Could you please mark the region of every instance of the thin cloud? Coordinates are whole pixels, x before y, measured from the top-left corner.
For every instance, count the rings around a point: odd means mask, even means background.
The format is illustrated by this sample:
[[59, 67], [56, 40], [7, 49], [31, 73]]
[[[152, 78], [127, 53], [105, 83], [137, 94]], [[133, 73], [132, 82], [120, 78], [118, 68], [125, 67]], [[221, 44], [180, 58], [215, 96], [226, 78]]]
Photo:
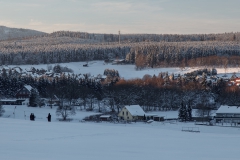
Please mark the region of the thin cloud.
[[38, 26], [44, 24], [40, 21], [36, 21], [38, 20], [31, 19], [29, 23], [30, 26]]
[[13, 21], [5, 20], [0, 20], [0, 26], [14, 27], [16, 25]]
[[125, 2], [98, 2], [100, 3], [95, 3], [91, 5], [91, 7], [92, 9], [106, 12], [106, 11], [109, 12], [114, 12], [112, 11], [116, 12], [131, 11], [132, 5], [132, 4]]
[[[81, 31], [99, 33], [117, 33], [118, 29], [123, 33], [155, 33], [159, 34], [164, 33], [178, 33], [182, 34], [199, 33], [205, 33], [234, 32], [239, 31], [240, 26], [238, 5], [236, 0], [230, 5], [233, 6], [226, 9], [224, 3], [217, 3], [218, 7], [212, 2], [207, 6], [202, 1], [200, 2], [191, 1], [191, 3], [177, 0], [153, 0], [149, 1], [143, 0], [91, 0], [86, 1], [80, 0], [44, 0], [40, 1], [36, 0], [26, 0], [16, 1], [4, 0], [0, 2], [0, 9], [4, 14], [0, 15], [0, 25], [3, 25], [11, 27], [16, 27], [33, 29], [51, 33], [49, 32], [60, 30]], [[214, 0], [217, 2], [223, 2], [223, 0]], [[214, 9], [209, 10], [210, 7]]]

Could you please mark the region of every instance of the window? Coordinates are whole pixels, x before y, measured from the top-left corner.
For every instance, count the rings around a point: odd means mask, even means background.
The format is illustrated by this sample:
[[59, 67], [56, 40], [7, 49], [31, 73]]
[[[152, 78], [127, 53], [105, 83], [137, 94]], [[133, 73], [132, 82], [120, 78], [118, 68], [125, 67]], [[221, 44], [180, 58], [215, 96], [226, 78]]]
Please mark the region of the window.
[[128, 112], [126, 112], [126, 115], [128, 115]]
[[124, 112], [121, 113], [124, 115]]

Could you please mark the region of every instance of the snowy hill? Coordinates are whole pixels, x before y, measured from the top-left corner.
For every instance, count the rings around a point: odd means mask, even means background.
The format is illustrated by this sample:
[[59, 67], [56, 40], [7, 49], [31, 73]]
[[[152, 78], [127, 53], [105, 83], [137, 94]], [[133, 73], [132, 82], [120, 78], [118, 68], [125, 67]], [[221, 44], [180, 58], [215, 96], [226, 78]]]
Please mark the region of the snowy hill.
[[39, 160], [53, 160], [78, 159], [97, 160], [95, 159], [105, 160], [116, 159], [114, 160], [131, 159], [144, 160], [148, 159], [155, 160], [161, 159], [166, 160], [175, 160], [179, 159], [190, 160], [239, 160], [239, 154], [238, 145], [240, 141], [239, 128], [199, 126], [200, 133], [181, 132], [182, 127], [196, 127], [191, 123], [165, 124], [154, 122], [150, 124], [139, 123], [125, 124], [101, 123], [89, 123], [53, 122], [41, 121], [38, 119], [35, 121], [20, 119], [4, 118], [0, 118], [1, 123], [0, 142], [0, 160], [26, 160], [30, 159]]
[[46, 34], [46, 33], [38, 31], [28, 29], [16, 28], [11, 28], [3, 26], [0, 26], [0, 40], [14, 39], [19, 38], [29, 37], [42, 35]]

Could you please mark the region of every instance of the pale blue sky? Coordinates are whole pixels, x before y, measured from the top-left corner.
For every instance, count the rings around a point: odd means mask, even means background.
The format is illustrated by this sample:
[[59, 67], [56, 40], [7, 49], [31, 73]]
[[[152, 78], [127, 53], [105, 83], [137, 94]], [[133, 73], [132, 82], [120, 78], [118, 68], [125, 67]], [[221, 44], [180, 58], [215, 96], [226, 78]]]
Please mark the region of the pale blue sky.
[[82, 31], [98, 33], [117, 33], [119, 29], [123, 33], [169, 33], [173, 34], [210, 33], [235, 32], [240, 31], [240, 0], [0, 0], [0, 25], [11, 27], [26, 28], [38, 30], [50, 33], [54, 31], [61, 30]]

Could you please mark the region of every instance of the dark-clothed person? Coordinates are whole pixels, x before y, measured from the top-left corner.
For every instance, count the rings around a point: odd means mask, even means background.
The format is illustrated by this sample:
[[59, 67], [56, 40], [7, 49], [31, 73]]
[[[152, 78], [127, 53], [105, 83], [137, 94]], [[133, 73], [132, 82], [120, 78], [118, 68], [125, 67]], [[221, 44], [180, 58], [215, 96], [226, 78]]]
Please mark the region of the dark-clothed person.
[[33, 122], [35, 120], [35, 116], [32, 112], [32, 118], [31, 118]]
[[35, 116], [32, 112], [30, 115], [30, 120], [33, 121], [35, 120]]
[[51, 123], [51, 114], [49, 113], [47, 118], [49, 123], [50, 121]]
[[33, 120], [32, 116], [32, 112], [30, 115], [30, 120], [32, 121]]

